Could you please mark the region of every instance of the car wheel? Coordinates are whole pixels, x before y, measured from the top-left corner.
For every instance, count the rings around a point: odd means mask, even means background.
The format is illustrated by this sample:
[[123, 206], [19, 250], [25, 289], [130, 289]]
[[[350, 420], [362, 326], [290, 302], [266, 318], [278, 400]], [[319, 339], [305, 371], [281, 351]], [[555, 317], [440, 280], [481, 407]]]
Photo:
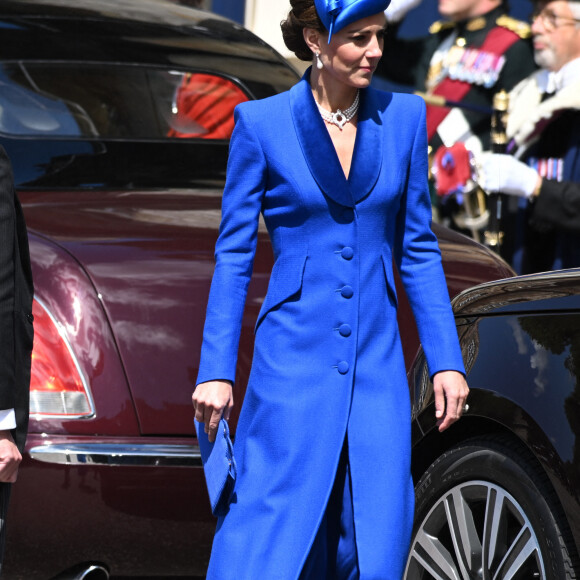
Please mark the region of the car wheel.
[[532, 580], [560, 580], [576, 578], [566, 545], [569, 529], [545, 477], [532, 468], [533, 461], [524, 459], [520, 449], [501, 439], [492, 438], [468, 441], [447, 451], [430, 466], [417, 485], [415, 524], [404, 580]]

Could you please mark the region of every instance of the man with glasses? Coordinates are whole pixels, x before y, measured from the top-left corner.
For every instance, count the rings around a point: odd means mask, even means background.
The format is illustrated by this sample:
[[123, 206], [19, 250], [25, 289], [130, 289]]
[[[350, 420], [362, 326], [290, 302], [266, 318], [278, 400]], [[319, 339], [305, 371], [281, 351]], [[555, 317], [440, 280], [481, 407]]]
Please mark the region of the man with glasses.
[[477, 159], [480, 166], [480, 183], [487, 192], [499, 192], [507, 194], [507, 211], [503, 218], [505, 237], [502, 253], [519, 273], [525, 273], [580, 266], [580, 0], [543, 0], [535, 4], [532, 23], [532, 29], [535, 60], [541, 69], [519, 84], [511, 93], [507, 125], [508, 154], [483, 154]]
[[428, 38], [402, 39], [398, 34], [400, 24], [410, 9], [420, 4], [422, 0], [393, 0], [385, 13], [389, 24], [383, 56], [376, 74], [395, 82], [414, 86], [417, 90], [442, 97], [448, 101], [459, 102], [460, 107], [444, 107], [428, 106], [427, 117], [429, 143], [434, 154], [441, 145], [449, 146], [462, 141], [470, 151], [479, 152], [489, 148], [491, 125], [490, 112], [494, 95], [502, 89], [508, 91], [536, 69], [533, 59], [529, 25], [508, 16], [507, 2], [503, 0], [438, 0], [438, 10], [445, 20], [433, 23]]

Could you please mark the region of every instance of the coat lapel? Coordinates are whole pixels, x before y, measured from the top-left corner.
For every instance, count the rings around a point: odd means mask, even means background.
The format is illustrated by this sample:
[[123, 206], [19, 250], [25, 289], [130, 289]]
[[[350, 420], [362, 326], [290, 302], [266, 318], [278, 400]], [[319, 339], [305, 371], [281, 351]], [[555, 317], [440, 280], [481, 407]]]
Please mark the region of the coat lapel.
[[354, 207], [354, 201], [351, 190], [342, 170], [339, 160], [313, 97], [310, 86], [310, 69], [308, 69], [302, 78], [290, 91], [290, 101], [293, 121], [301, 148], [311, 173], [318, 185], [325, 194], [336, 202], [344, 206]]
[[357, 134], [349, 178], [350, 188], [356, 204], [365, 198], [373, 189], [378, 179], [381, 169], [383, 157], [383, 140], [384, 130], [382, 122], [383, 117], [379, 115], [380, 102], [374, 89], [361, 90], [361, 103], [358, 116]]
[[361, 103], [358, 116], [357, 134], [351, 168], [348, 181], [344, 176], [338, 157], [316, 105], [310, 87], [310, 69], [308, 69], [300, 81], [290, 90], [290, 99], [293, 122], [305, 158], [312, 175], [323, 192], [336, 202], [344, 206], [351, 207], [363, 199], [371, 192], [379, 177], [383, 156], [383, 130], [376, 90], [368, 89], [361, 92]]

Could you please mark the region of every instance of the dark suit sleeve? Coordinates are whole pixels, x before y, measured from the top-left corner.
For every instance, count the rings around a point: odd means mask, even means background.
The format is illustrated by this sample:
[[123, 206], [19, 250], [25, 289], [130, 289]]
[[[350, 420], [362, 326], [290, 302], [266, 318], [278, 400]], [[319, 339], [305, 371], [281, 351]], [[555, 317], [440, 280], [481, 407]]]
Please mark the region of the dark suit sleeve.
[[15, 290], [14, 259], [15, 222], [13, 183], [11, 167], [5, 152], [0, 147], [0, 409], [10, 409], [15, 407], [14, 389], [15, 375], [14, 328], [13, 319]]
[[533, 206], [532, 215], [532, 220], [549, 224], [560, 230], [576, 234], [580, 234], [580, 184], [568, 181], [562, 182], [544, 179], [540, 193]]

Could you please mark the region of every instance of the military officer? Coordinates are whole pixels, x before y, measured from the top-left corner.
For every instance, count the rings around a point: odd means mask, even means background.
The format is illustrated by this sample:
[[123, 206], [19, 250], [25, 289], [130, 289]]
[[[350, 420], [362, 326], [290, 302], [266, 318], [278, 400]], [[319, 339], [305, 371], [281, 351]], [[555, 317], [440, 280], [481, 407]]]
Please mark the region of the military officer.
[[488, 192], [501, 192], [510, 196], [507, 201], [508, 211], [504, 216], [503, 224], [505, 235], [502, 253], [520, 274], [580, 266], [580, 0], [542, 0], [536, 3], [532, 26], [535, 60], [543, 68], [520, 83], [510, 94], [507, 129], [508, 154], [484, 154], [478, 158], [482, 170], [481, 183]]
[[489, 112], [495, 93], [503, 89], [509, 91], [521, 80], [535, 71], [529, 24], [510, 18], [507, 3], [502, 0], [439, 0], [438, 10], [445, 20], [436, 22], [431, 26], [428, 37], [409, 40], [398, 36], [399, 25], [409, 10], [420, 4], [422, 0], [394, 0], [385, 13], [389, 24], [385, 47], [385, 54], [376, 73], [396, 82], [413, 85], [417, 90], [440, 96], [449, 101], [456, 101], [469, 108], [449, 108], [429, 106], [427, 116], [429, 143], [434, 154], [441, 145], [450, 146], [459, 141], [463, 142], [470, 151], [476, 153], [489, 148], [491, 124]]

